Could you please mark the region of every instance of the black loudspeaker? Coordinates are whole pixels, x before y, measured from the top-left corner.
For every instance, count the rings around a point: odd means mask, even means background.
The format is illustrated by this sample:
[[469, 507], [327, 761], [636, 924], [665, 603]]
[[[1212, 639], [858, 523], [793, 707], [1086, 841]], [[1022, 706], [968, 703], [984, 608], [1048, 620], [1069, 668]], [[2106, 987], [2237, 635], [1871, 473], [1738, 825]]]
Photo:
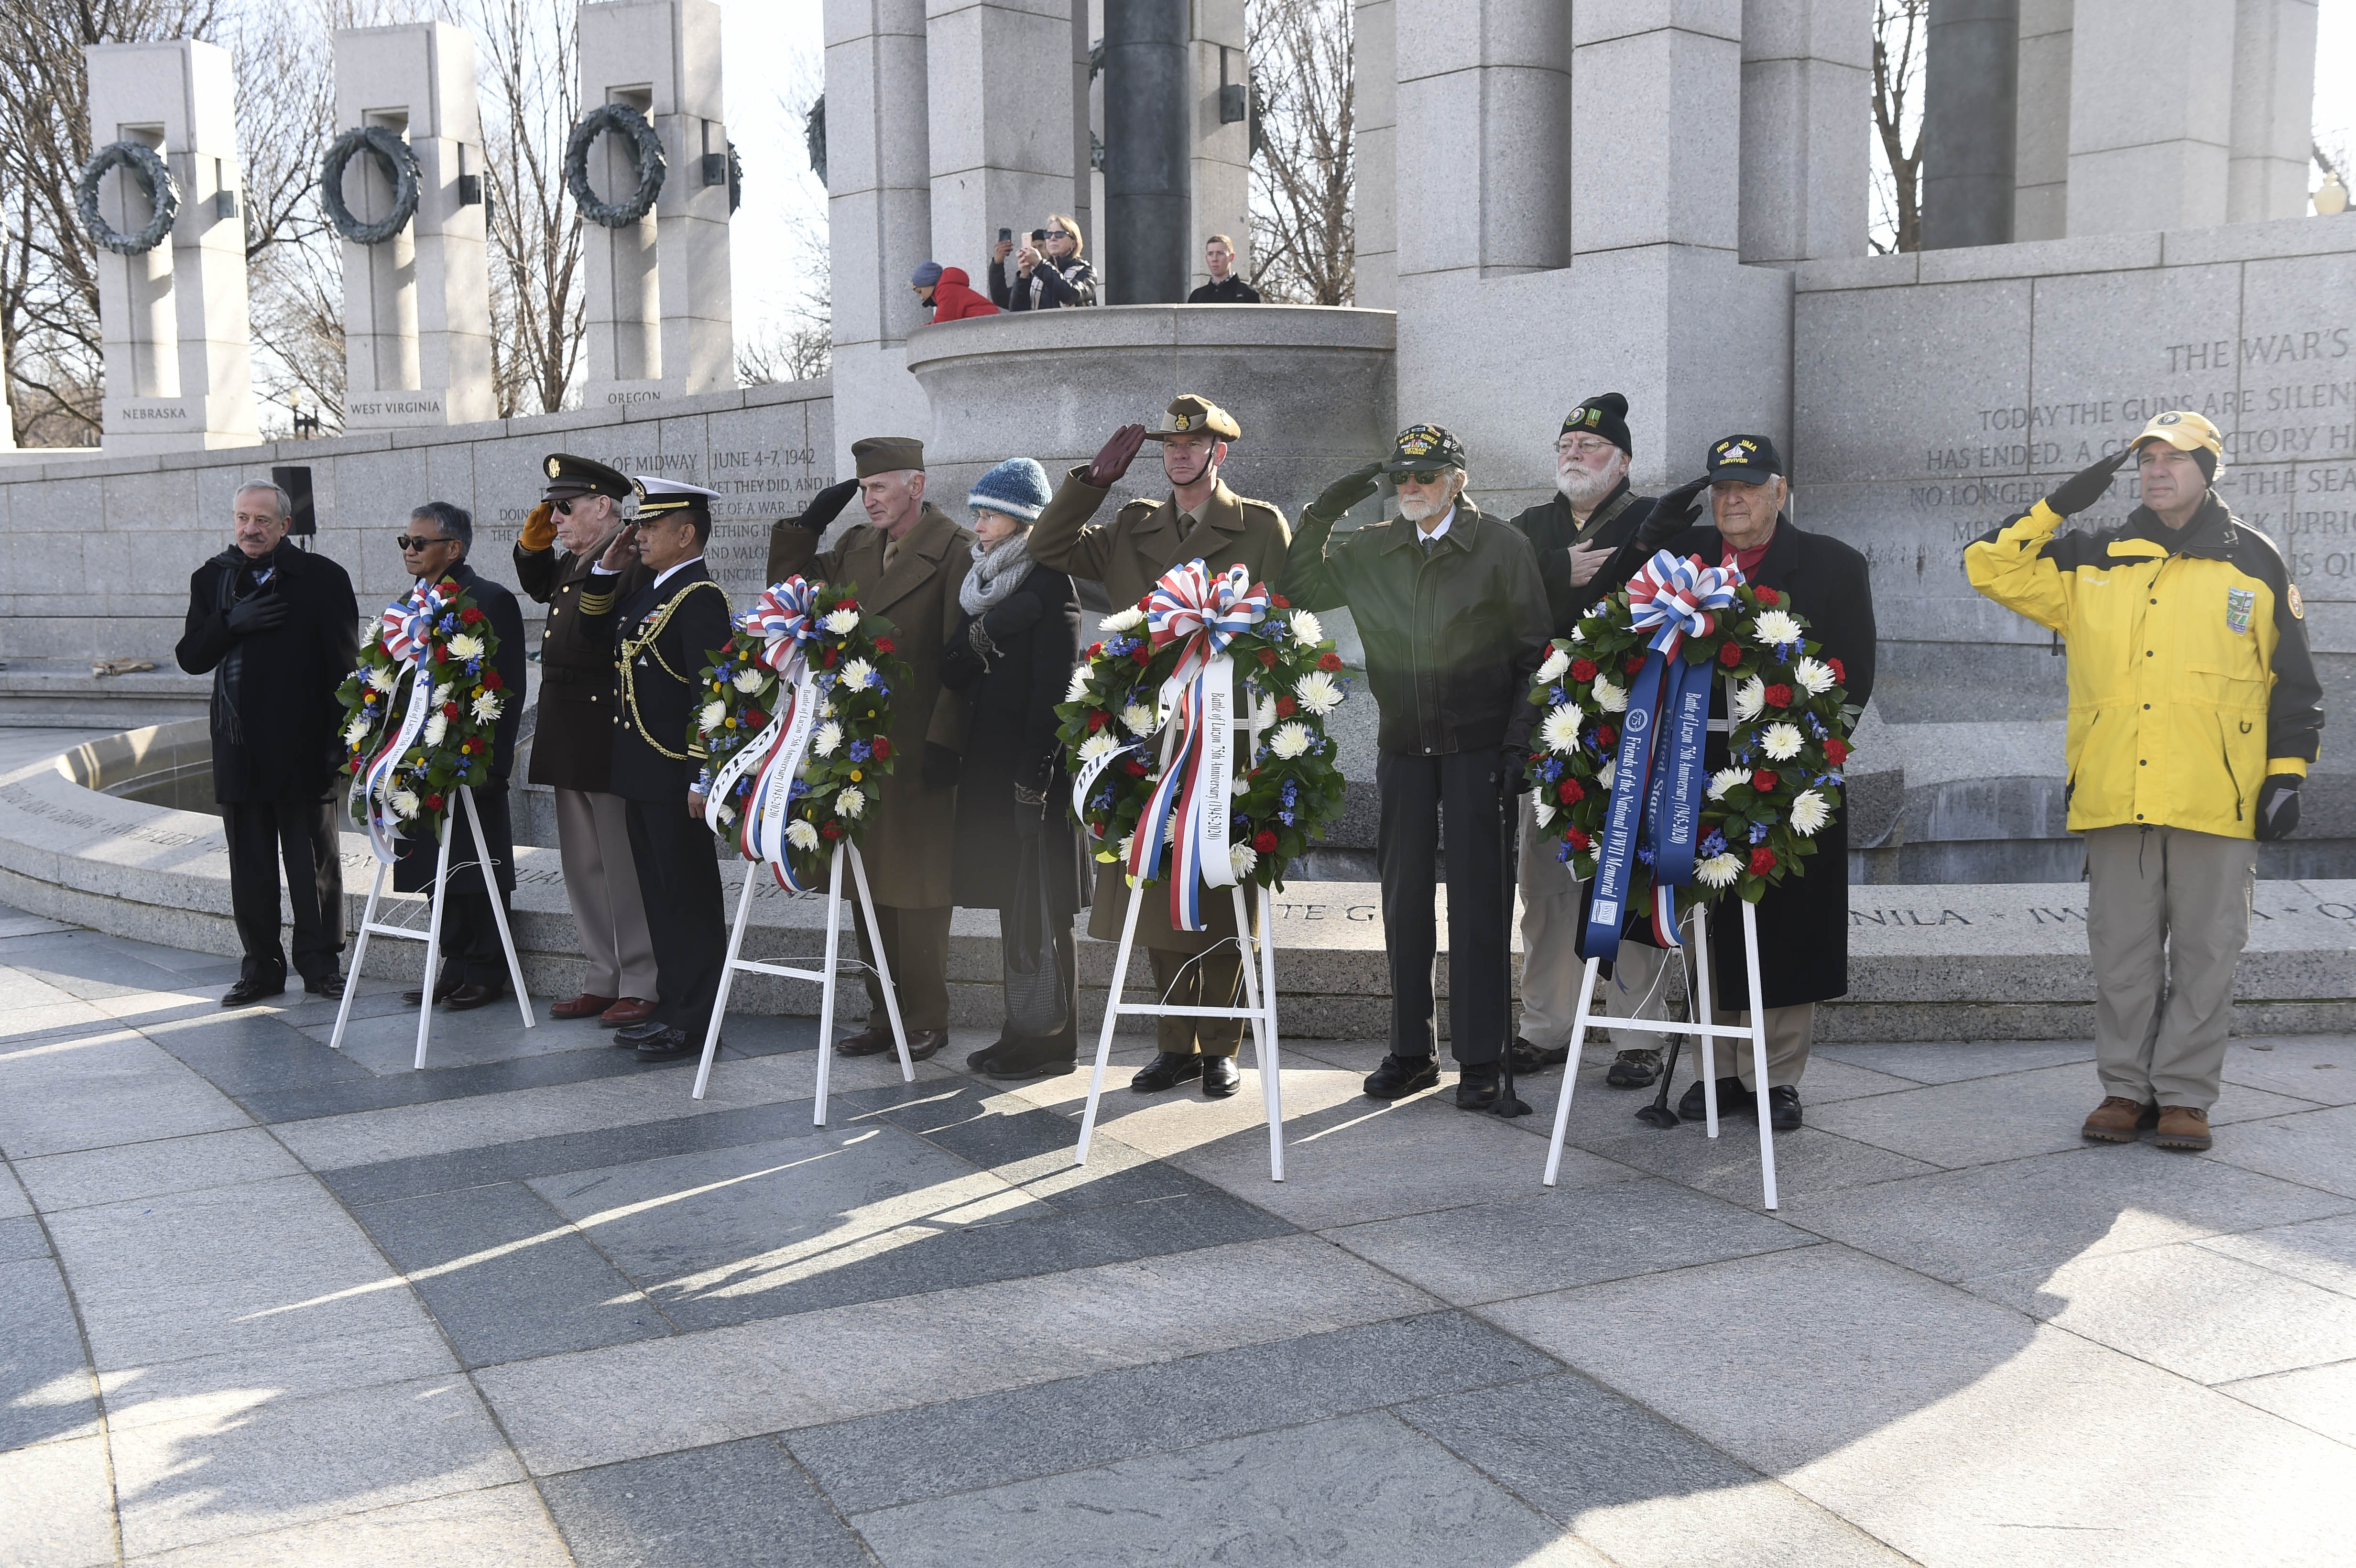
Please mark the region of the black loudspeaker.
[[299, 537], [316, 536], [316, 525], [311, 469], [308, 465], [297, 466], [274, 466], [272, 471], [274, 483], [289, 496], [292, 507], [289, 535]]

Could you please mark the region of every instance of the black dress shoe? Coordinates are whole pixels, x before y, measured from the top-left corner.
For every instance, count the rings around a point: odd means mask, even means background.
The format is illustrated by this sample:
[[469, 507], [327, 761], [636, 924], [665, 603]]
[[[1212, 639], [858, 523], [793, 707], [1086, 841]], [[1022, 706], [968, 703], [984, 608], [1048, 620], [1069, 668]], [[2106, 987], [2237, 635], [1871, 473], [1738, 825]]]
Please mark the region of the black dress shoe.
[[1139, 1093], [1157, 1093], [1165, 1091], [1198, 1076], [1204, 1072], [1204, 1060], [1200, 1055], [1162, 1051], [1132, 1077], [1130, 1087]]
[[682, 1029], [674, 1026], [668, 1026], [637, 1044], [636, 1052], [639, 1061], [666, 1061], [682, 1057], [696, 1050], [696, 1042]]
[[241, 977], [230, 987], [222, 997], [220, 1005], [224, 1008], [238, 1008], [251, 1005], [263, 998], [284, 993], [284, 980], [270, 981]]
[[1802, 1108], [1795, 1085], [1772, 1085], [1769, 1093], [1770, 1124], [1772, 1130], [1779, 1133], [1800, 1129], [1803, 1125]]
[[1636, 1048], [1619, 1051], [1607, 1072], [1606, 1082], [1609, 1086], [1619, 1088], [1647, 1088], [1656, 1082], [1664, 1067], [1658, 1049]]
[[842, 1040], [836, 1047], [839, 1055], [849, 1057], [873, 1055], [896, 1049], [895, 1039], [887, 1021], [873, 1021], [860, 1031]]
[[457, 987], [441, 1001], [445, 1010], [454, 1012], [476, 1009], [498, 1000], [503, 994], [503, 987], [469, 982]]
[[[434, 988], [434, 999], [437, 1004], [445, 1000], [464, 985], [463, 976], [456, 972], [455, 966], [446, 967]], [[402, 992], [403, 1001], [410, 1006], [420, 1006], [423, 1000], [423, 991], [418, 988], [412, 988]]]
[[1455, 1103], [1459, 1108], [1484, 1110], [1494, 1104], [1501, 1093], [1499, 1069], [1495, 1062], [1461, 1064], [1460, 1080], [1455, 1091]]
[[1047, 1040], [1018, 1040], [1008, 1042], [988, 1053], [976, 1053], [985, 1057], [979, 1071], [995, 1082], [1019, 1082], [1069, 1074], [1076, 1069], [1076, 1041], [1068, 1038]]
[[[1717, 1080], [1717, 1100], [1720, 1116], [1754, 1109], [1754, 1095], [1743, 1087], [1738, 1077], [1723, 1077]], [[1689, 1121], [1706, 1120], [1705, 1091], [1702, 1083], [1697, 1079], [1680, 1099], [1676, 1108], [1681, 1118]]]
[[331, 974], [316, 980], [305, 980], [305, 988], [307, 993], [329, 999], [340, 999], [345, 992], [347, 982], [345, 976], [339, 974]]
[[1237, 1060], [1233, 1057], [1209, 1057], [1202, 1059], [1201, 1073], [1205, 1098], [1220, 1099], [1234, 1095], [1240, 1084], [1240, 1073]]
[[616, 1030], [613, 1038], [615, 1045], [635, 1047], [662, 1035], [669, 1027], [659, 1020], [652, 1019]]
[[1436, 1060], [1430, 1056], [1404, 1057], [1390, 1053], [1363, 1083], [1363, 1092], [1366, 1096], [1383, 1101], [1393, 1101], [1437, 1085], [1439, 1074]]

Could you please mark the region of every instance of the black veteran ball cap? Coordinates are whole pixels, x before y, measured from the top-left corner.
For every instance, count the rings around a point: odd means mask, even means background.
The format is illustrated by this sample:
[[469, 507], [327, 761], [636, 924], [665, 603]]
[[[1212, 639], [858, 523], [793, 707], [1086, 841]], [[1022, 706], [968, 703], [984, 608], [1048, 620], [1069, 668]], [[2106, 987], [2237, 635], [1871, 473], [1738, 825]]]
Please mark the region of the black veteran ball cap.
[[1757, 485], [1784, 474], [1784, 466], [1776, 448], [1769, 437], [1737, 433], [1712, 444], [1704, 471], [1709, 482], [1730, 481]]
[[601, 494], [623, 501], [644, 494], [638, 482], [613, 468], [586, 458], [560, 453], [549, 454], [542, 463], [547, 485], [542, 499], [552, 502]]
[[1146, 439], [1161, 441], [1174, 435], [1193, 434], [1206, 432], [1219, 440], [1233, 441], [1240, 439], [1241, 433], [1237, 421], [1223, 409], [1198, 395], [1182, 394], [1172, 400], [1166, 409], [1167, 429], [1147, 431]]
[[1625, 418], [1629, 406], [1625, 396], [1617, 392], [1607, 392], [1587, 398], [1565, 418], [1558, 437], [1582, 432], [1595, 435], [1633, 454], [1630, 434]]
[[1462, 443], [1442, 426], [1419, 422], [1405, 429], [1397, 439], [1391, 457], [1383, 465], [1383, 472], [1394, 475], [1405, 473], [1445, 471], [1467, 467], [1467, 456]]

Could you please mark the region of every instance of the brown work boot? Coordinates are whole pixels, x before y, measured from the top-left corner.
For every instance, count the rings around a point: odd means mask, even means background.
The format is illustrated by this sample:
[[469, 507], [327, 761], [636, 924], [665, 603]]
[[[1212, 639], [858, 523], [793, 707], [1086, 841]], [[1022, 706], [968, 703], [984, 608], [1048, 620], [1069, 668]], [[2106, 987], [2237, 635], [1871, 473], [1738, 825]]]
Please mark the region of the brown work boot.
[[2141, 1132], [2158, 1124], [2159, 1108], [2126, 1097], [2114, 1095], [2105, 1098], [2087, 1118], [2081, 1131], [2086, 1139], [2115, 1143], [2136, 1142]]
[[2187, 1106], [2170, 1106], [2160, 1109], [2155, 1143], [2161, 1148], [2183, 1150], [2206, 1150], [2211, 1147], [2212, 1141], [2205, 1109]]

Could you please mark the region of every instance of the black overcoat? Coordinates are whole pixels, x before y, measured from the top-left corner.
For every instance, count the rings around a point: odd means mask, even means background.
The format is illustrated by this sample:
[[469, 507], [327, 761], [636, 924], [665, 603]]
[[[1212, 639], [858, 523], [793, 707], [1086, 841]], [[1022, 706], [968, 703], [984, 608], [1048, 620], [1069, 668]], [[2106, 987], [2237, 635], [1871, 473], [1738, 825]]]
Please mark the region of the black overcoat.
[[[1773, 1008], [1827, 1000], [1846, 994], [1849, 921], [1847, 851], [1845, 806], [1815, 836], [1816, 853], [1802, 861], [1804, 875], [1790, 875], [1765, 892], [1757, 907], [1763, 1005]], [[1786, 608], [1807, 623], [1807, 638], [1844, 666], [1847, 703], [1862, 708], [1874, 684], [1876, 630], [1868, 563], [1858, 550], [1829, 536], [1803, 532], [1780, 517], [1776, 532], [1751, 581], [1785, 595]], [[1712, 907], [1713, 1005], [1740, 1010], [1747, 1005], [1748, 986], [1740, 900], [1730, 896]], [[1715, 528], [1704, 525], [1685, 529], [1663, 546], [1676, 556], [1697, 556], [1708, 564], [1721, 561], [1725, 548]], [[1706, 764], [1712, 772], [1729, 765], [1724, 735], [1715, 732], [1706, 747]], [[1725, 683], [1713, 685], [1712, 717], [1725, 718]], [[1633, 575], [1633, 552], [1624, 549], [1598, 581], [1627, 561]]]
[[[701, 671], [731, 635], [730, 605], [701, 558], [679, 567], [658, 585], [651, 577], [629, 597], [606, 600], [598, 582], [584, 596], [584, 617], [605, 625], [620, 685], [610, 767], [610, 793], [629, 800], [672, 805], [684, 814], [689, 792], [706, 761], [692, 723], [699, 706]], [[659, 622], [661, 629], [623, 668], [623, 643], [641, 639]]]
[[[1084, 902], [1078, 842], [1069, 812], [1070, 778], [1060, 765], [1055, 706], [1065, 699], [1079, 653], [1080, 605], [1069, 576], [1035, 564], [1011, 595], [979, 617], [965, 614], [942, 656], [942, 685], [970, 699], [969, 720], [958, 795], [952, 884], [953, 902], [966, 908], [1008, 908], [1016, 894], [1021, 828], [1044, 822], [1052, 890], [1050, 912], [1065, 924]], [[977, 650], [971, 631], [980, 618], [994, 655]], [[1017, 803], [1017, 787], [1044, 798], [1041, 804]]]
[[[474, 798], [502, 892], [512, 894], [515, 887], [511, 819], [508, 785], [524, 705], [528, 667], [526, 635], [519, 603], [510, 590], [476, 571], [463, 561], [444, 575], [457, 583], [483, 613], [498, 647], [492, 666], [499, 676], [505, 701], [495, 727], [487, 782], [474, 787]], [[452, 877], [448, 891], [454, 894], [482, 894], [478, 858], [463, 804], [450, 802]], [[403, 837], [394, 876], [395, 891], [416, 892], [431, 889], [439, 851], [438, 839]]]
[[[215, 675], [211, 714], [214, 796], [219, 803], [320, 801], [336, 793], [346, 752], [340, 734], [347, 718], [337, 691], [359, 663], [359, 613], [349, 576], [338, 563], [284, 540], [258, 564], [233, 547], [202, 564], [191, 577], [189, 604], [175, 658], [185, 672]], [[278, 626], [237, 639], [228, 631], [227, 615], [233, 602], [259, 594], [275, 595], [288, 603], [289, 614]], [[252, 566], [270, 571], [270, 581], [258, 588], [252, 582]]]
[[1566, 637], [1603, 595], [1599, 585], [1613, 563], [1610, 560], [1585, 586], [1572, 583], [1569, 552], [1574, 548], [1610, 547], [1615, 549], [1626, 543], [1653, 509], [1654, 497], [1633, 495], [1624, 477], [1581, 526], [1566, 498], [1558, 493], [1541, 504], [1526, 509], [1510, 519], [1510, 525], [1527, 537], [1536, 554], [1558, 637]]
[[[580, 614], [580, 598], [601, 550], [586, 555], [526, 549], [518, 543], [513, 557], [518, 581], [529, 597], [548, 607], [541, 641], [537, 720], [529, 769], [529, 782], [554, 788], [600, 793], [608, 791], [616, 720], [615, 645], [610, 620], [591, 624]], [[618, 595], [626, 600], [651, 579], [644, 565], [634, 560], [614, 579]]]

